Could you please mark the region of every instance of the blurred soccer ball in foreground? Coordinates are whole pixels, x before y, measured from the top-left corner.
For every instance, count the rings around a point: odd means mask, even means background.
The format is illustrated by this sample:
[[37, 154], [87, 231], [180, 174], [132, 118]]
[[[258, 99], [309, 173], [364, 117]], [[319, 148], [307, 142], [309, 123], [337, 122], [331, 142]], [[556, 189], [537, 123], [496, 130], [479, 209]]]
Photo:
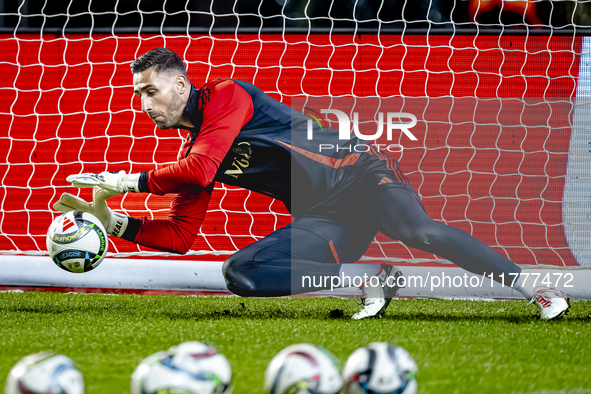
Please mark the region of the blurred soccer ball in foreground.
[[384, 393], [413, 394], [417, 392], [417, 382], [415, 378], [418, 368], [415, 362], [408, 352], [403, 348], [386, 343], [378, 342], [372, 342], [366, 347], [362, 347], [353, 352], [347, 360], [343, 369], [344, 387], [343, 393], [348, 394]]
[[270, 362], [265, 373], [265, 390], [270, 394], [333, 394], [338, 393], [342, 386], [343, 380], [337, 367], [338, 361], [332, 354], [325, 350], [310, 344], [296, 344], [288, 347], [279, 352]]
[[18, 362], [11, 370], [8, 377], [5, 389], [5, 394], [84, 394], [84, 384], [82, 375], [73, 365], [72, 360], [63, 355], [54, 355], [48, 352], [40, 352], [25, 357]]
[[59, 267], [70, 272], [79, 273], [91, 271], [101, 263], [106, 255], [108, 247], [108, 241], [105, 229], [100, 220], [90, 213], [78, 211], [71, 211], [56, 218], [50, 226], [47, 233], [46, 242], [47, 249], [53, 262]]
[[191, 394], [230, 394], [232, 389], [231, 367], [224, 355], [216, 352], [216, 349], [199, 342], [185, 342], [168, 350], [156, 353], [143, 360], [132, 375], [131, 394], [153, 394], [160, 393]]

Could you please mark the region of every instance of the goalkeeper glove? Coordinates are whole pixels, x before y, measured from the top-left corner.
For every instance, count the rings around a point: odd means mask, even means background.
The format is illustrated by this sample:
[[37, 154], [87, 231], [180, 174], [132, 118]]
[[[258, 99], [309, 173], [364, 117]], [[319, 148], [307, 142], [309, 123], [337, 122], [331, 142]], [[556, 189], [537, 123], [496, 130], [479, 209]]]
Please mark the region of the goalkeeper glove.
[[123, 194], [129, 192], [140, 192], [139, 183], [140, 173], [127, 175], [125, 171], [120, 171], [118, 172], [103, 172], [99, 174], [89, 173], [71, 175], [66, 178], [74, 187], [82, 188], [87, 187], [98, 186], [109, 191], [112, 195]]
[[87, 212], [97, 217], [106, 229], [108, 234], [121, 237], [127, 228], [129, 217], [112, 211], [107, 204], [105, 200], [117, 195], [99, 187], [93, 187], [93, 202], [89, 203], [78, 197], [68, 193], [64, 193], [60, 198], [53, 206], [53, 208], [63, 213], [71, 211], [82, 211]]

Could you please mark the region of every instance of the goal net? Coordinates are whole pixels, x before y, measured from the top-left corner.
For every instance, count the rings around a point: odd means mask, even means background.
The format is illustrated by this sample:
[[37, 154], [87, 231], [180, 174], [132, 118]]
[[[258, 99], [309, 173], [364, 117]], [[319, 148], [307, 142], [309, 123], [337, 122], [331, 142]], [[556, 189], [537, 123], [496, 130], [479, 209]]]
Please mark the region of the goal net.
[[[22, 2], [14, 9], [0, 10], [0, 92], [0, 149], [5, 160], [0, 164], [0, 248], [3, 254], [45, 254], [45, 233], [56, 214], [51, 207], [64, 191], [91, 200], [90, 189], [74, 189], [65, 180], [68, 174], [122, 170], [135, 173], [174, 163], [185, 132], [157, 130], [134, 97], [129, 62], [154, 47], [169, 47], [185, 60], [191, 82], [197, 87], [214, 78], [234, 78], [253, 83], [272, 97], [289, 105], [316, 97], [398, 99], [417, 117], [416, 142], [400, 141], [405, 150], [396, 156], [432, 218], [470, 233], [520, 265], [591, 266], [590, 158], [591, 39], [585, 18], [588, 2], [566, 2], [562, 9], [556, 3], [484, 1], [455, 2], [445, 7], [434, 1], [393, 6], [356, 2], [315, 6], [310, 2], [233, 2], [226, 7], [215, 1], [206, 5], [164, 3], [160, 8], [142, 9], [139, 3], [128, 9], [117, 2], [66, 3], [62, 6]], [[245, 190], [217, 183], [200, 235], [188, 254], [191, 259], [221, 260], [291, 221], [283, 203]], [[449, 263], [378, 234], [363, 259], [433, 265]], [[167, 218], [171, 198], [132, 193], [109, 200], [110, 208], [134, 217]], [[111, 256], [162, 255], [111, 236]], [[385, 112], [378, 100], [375, 112]]]

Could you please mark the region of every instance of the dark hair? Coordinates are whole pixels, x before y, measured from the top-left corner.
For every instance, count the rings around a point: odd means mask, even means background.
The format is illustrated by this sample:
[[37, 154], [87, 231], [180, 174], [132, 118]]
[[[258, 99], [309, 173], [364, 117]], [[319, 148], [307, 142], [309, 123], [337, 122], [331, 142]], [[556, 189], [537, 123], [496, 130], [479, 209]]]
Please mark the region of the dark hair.
[[176, 53], [169, 49], [165, 48], [156, 48], [147, 52], [135, 60], [130, 64], [131, 70], [133, 74], [144, 71], [152, 67], [155, 67], [155, 71], [158, 72], [170, 70], [176, 70], [183, 73], [184, 76], [187, 77], [185, 65], [180, 57]]

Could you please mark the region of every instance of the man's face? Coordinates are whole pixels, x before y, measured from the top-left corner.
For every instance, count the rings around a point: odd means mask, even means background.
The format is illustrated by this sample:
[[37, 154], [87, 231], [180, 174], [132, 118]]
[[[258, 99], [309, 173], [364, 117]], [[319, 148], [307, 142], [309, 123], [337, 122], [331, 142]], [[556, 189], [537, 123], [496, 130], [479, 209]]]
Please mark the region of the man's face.
[[133, 75], [134, 92], [141, 100], [141, 109], [154, 121], [158, 128], [163, 130], [168, 129], [178, 124], [182, 118], [184, 107], [184, 103], [178, 91], [179, 73], [174, 70], [159, 72], [155, 72], [153, 67]]

